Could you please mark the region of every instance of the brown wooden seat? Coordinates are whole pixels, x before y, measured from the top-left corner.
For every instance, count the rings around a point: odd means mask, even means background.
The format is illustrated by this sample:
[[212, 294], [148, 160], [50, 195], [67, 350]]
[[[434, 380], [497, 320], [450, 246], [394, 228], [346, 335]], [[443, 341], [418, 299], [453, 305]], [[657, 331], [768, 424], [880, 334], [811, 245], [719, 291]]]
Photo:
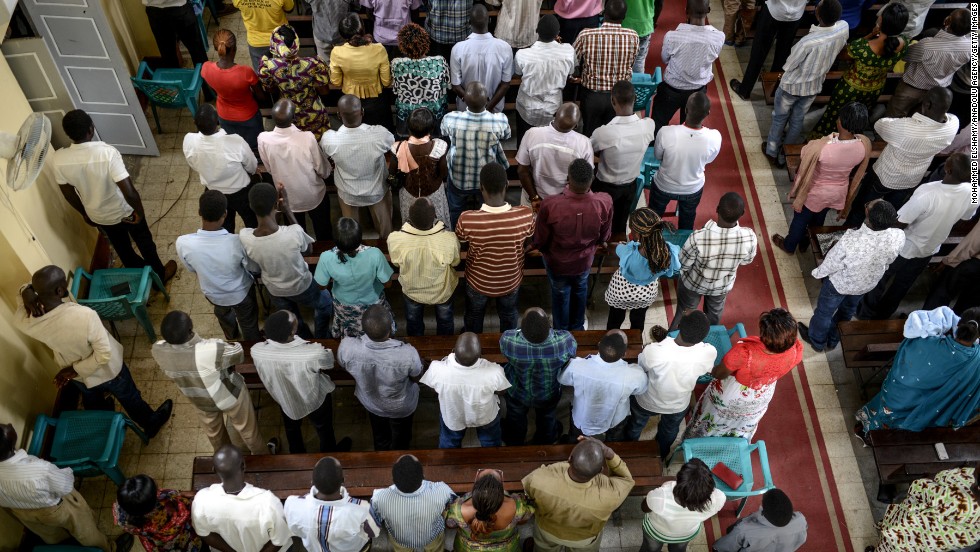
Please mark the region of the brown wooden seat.
[[[446, 482], [458, 495], [471, 490], [477, 469], [491, 467], [502, 470], [505, 489], [512, 492], [522, 490], [521, 479], [542, 465], [566, 461], [574, 445], [416, 450], [409, 451], [424, 464], [426, 479]], [[258, 487], [270, 490], [282, 500], [291, 495], [304, 495], [309, 492], [313, 467], [325, 454], [309, 454], [249, 456], [246, 461], [245, 480]], [[391, 466], [405, 451], [332, 453], [344, 466], [344, 484], [351, 497], [370, 498], [374, 489], [385, 488], [392, 484]], [[625, 462], [635, 482], [631, 495], [642, 495], [671, 479], [664, 476], [655, 441], [608, 443]], [[191, 487], [194, 492], [220, 481], [213, 471], [212, 457], [195, 457], [193, 468]]]
[[[853, 371], [858, 383], [862, 399], [868, 399], [867, 387], [881, 380], [889, 368], [897, 350], [903, 339], [904, 320], [894, 320], [844, 321], [836, 324], [840, 335], [843, 358], [845, 366]], [[869, 370], [872, 374], [866, 379], [863, 374]]]
[[[825, 105], [830, 102], [833, 89], [843, 76], [844, 71], [829, 71], [820, 93], [816, 97], [812, 105]], [[776, 72], [763, 72], [760, 77], [764, 92], [765, 102], [769, 105], [774, 105], [776, 92], [782, 73]], [[902, 78], [902, 73], [889, 73], [886, 78], [886, 84], [883, 93], [878, 97], [877, 104], [887, 104], [891, 98], [891, 93], [897, 86]]]

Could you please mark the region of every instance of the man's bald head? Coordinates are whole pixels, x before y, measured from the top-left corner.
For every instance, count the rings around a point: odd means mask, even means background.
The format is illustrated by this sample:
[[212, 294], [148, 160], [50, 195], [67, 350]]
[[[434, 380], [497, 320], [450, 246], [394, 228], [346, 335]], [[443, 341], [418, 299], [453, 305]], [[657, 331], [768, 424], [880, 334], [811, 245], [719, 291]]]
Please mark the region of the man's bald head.
[[42, 300], [47, 299], [62, 298], [66, 296], [68, 288], [66, 274], [61, 268], [55, 265], [48, 265], [35, 272], [32, 276], [31, 283], [35, 292]]
[[581, 114], [579, 106], [572, 102], [566, 102], [559, 107], [554, 119], [554, 125], [557, 131], [565, 133], [575, 129], [581, 120]]
[[282, 128], [289, 128], [293, 123], [296, 111], [295, 104], [290, 100], [286, 98], [282, 98], [274, 104], [272, 112], [274, 122], [277, 127]]
[[213, 467], [214, 471], [224, 483], [227, 480], [241, 475], [244, 471], [244, 462], [241, 450], [237, 447], [230, 444], [226, 444], [219, 448], [213, 455]]
[[605, 459], [601, 443], [595, 440], [587, 439], [579, 442], [573, 449], [569, 458], [569, 469], [570, 475], [575, 481], [582, 482], [588, 482], [601, 472], [605, 464]]
[[930, 89], [927, 93], [922, 103], [921, 110], [922, 114], [938, 122], [944, 122], [953, 98], [952, 92], [946, 88], [937, 86]]
[[477, 81], [472, 81], [465, 86], [465, 95], [464, 99], [468, 109], [472, 112], [481, 112], [485, 110], [488, 102], [487, 92], [483, 84]]
[[424, 196], [415, 200], [409, 208], [409, 218], [408, 222], [415, 228], [419, 230], [430, 230], [434, 226], [436, 218], [435, 208], [429, 199]]
[[337, 106], [339, 115], [345, 126], [352, 128], [360, 126], [363, 118], [363, 111], [360, 100], [357, 96], [346, 94], [339, 99]]
[[476, 4], [471, 8], [470, 19], [471, 27], [474, 32], [480, 34], [487, 32], [489, 23], [489, 13], [485, 6], [481, 4]]
[[481, 347], [478, 336], [474, 333], [470, 332], [465, 332], [459, 336], [455, 345], [454, 350], [455, 358], [458, 363], [464, 366], [473, 366], [479, 359], [482, 353]]

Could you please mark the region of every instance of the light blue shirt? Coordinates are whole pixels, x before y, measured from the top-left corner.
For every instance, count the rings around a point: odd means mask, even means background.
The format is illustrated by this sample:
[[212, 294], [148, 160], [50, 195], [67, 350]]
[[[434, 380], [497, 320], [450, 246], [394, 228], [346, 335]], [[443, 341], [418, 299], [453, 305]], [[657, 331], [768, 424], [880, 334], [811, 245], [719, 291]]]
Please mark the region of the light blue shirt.
[[[513, 54], [511, 46], [489, 33], [480, 34], [472, 33], [465, 40], [454, 45], [450, 57], [451, 85], [465, 87], [467, 83], [475, 81], [482, 83], [486, 89], [488, 99], [492, 97], [500, 82], [509, 81], [513, 78]], [[461, 96], [457, 101], [457, 109], [461, 111], [467, 109], [464, 100]], [[502, 112], [505, 103], [502, 99], [492, 110], [496, 113]]]
[[175, 243], [177, 256], [189, 271], [197, 274], [202, 291], [208, 300], [219, 306], [233, 306], [243, 302], [254, 282], [248, 268], [258, 269], [247, 257], [238, 235], [230, 233], [224, 229], [213, 231], [199, 230], [195, 233], [179, 236]]
[[670, 253], [669, 267], [656, 273], [650, 270], [648, 259], [639, 252], [639, 242], [631, 241], [624, 244], [617, 245], [616, 253], [620, 260], [619, 266], [622, 276], [629, 282], [635, 285], [642, 286], [648, 285], [661, 277], [672, 277], [679, 272], [681, 267], [679, 257], [680, 248], [672, 243], [666, 243]]
[[318, 261], [314, 275], [316, 282], [324, 287], [331, 281], [335, 281], [332, 290], [335, 301], [347, 305], [363, 305], [376, 303], [383, 292], [384, 284], [392, 277], [393, 269], [379, 248], [362, 246], [354, 257], [345, 256], [345, 262], [340, 261], [336, 248], [322, 253]]
[[630, 406], [629, 397], [646, 392], [648, 379], [644, 371], [636, 364], [629, 364], [623, 360], [610, 363], [606, 362], [598, 355], [591, 355], [585, 358], [573, 358], [559, 377], [560, 384], [574, 387], [574, 398], [572, 402], [572, 421], [585, 435], [590, 436], [604, 433], [624, 420], [629, 413]]

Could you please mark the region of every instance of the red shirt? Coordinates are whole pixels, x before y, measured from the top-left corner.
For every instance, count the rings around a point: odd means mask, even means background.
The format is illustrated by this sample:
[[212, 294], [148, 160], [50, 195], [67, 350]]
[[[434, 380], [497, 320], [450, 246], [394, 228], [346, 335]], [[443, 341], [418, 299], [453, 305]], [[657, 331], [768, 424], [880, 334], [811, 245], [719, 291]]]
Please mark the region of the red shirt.
[[773, 383], [791, 370], [803, 360], [803, 346], [801, 341], [797, 340], [791, 348], [781, 353], [770, 354], [760, 338], [755, 336], [740, 339], [723, 358], [723, 363], [732, 373], [738, 383], [757, 390]]
[[559, 195], [551, 196], [544, 199], [539, 209], [534, 242], [543, 255], [550, 273], [561, 276], [572, 276], [581, 274], [591, 267], [597, 246], [609, 240], [611, 236], [612, 210], [612, 198], [607, 194], [590, 192], [578, 195], [567, 188]]
[[235, 65], [227, 69], [220, 69], [215, 62], [210, 61], [203, 64], [201, 75], [207, 83], [217, 94], [217, 111], [220, 118], [225, 120], [238, 122], [250, 120], [258, 111], [258, 105], [251, 92], [251, 86], [259, 83], [258, 77], [249, 65]]
[[459, 239], [468, 243], [465, 273], [467, 283], [478, 292], [489, 297], [501, 297], [514, 291], [521, 283], [525, 256], [524, 241], [534, 234], [535, 220], [530, 208], [522, 206], [491, 207], [484, 205], [481, 209], [462, 212], [454, 230]]

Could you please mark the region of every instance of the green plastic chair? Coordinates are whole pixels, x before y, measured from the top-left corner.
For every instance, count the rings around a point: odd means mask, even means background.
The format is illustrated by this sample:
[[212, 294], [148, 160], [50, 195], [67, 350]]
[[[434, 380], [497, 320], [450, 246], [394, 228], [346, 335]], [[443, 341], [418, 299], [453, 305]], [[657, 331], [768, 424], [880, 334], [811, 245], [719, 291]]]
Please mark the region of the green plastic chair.
[[136, 76], [131, 77], [134, 87], [143, 93], [148, 98], [158, 131], [162, 134], [157, 107], [172, 109], [188, 108], [192, 116], [196, 116], [198, 108], [198, 101], [203, 83], [201, 75], [201, 64], [197, 64], [194, 69], [162, 68], [153, 71], [144, 60], [139, 65]]
[[641, 197], [644, 191], [652, 189], [654, 176], [660, 168], [661, 161], [655, 157], [654, 147], [650, 146], [645, 153], [641, 168], [641, 172], [637, 180], [635, 196], [633, 202], [633, 209], [637, 208]]
[[[95, 310], [103, 320], [109, 321], [114, 335], [118, 336], [114, 322], [135, 317], [145, 331], [151, 343], [155, 341], [155, 332], [146, 308], [152, 285], [162, 292], [168, 302], [170, 297], [159, 277], [148, 265], [140, 269], [120, 268], [95, 270], [91, 275], [79, 266], [75, 271], [75, 276], [72, 283], [71, 292], [78, 302]], [[123, 295], [113, 295], [112, 287], [123, 283], [129, 284], [130, 293]], [[82, 298], [79, 293], [81, 283], [84, 278], [90, 281], [88, 297]]]
[[[708, 334], [704, 341], [714, 347], [717, 352], [714, 364], [716, 365], [720, 364], [722, 359], [732, 348], [732, 337], [739, 339], [747, 338], [747, 334], [742, 323], [737, 323], [730, 329], [722, 325], [714, 325], [710, 326]], [[700, 384], [705, 384], [709, 383], [714, 379], [709, 373], [698, 378], [697, 382]], [[679, 331], [675, 330], [667, 334], [671, 337], [676, 337]]]
[[[717, 477], [713, 476], [717, 488], [723, 492], [729, 500], [741, 499], [736, 511], [736, 517], [739, 517], [748, 497], [764, 494], [768, 490], [775, 488], [770, 471], [765, 442], [760, 440], [753, 444], [740, 437], [705, 437], [685, 439], [675, 452], [682, 451], [685, 462], [693, 458], [700, 458], [711, 470], [719, 461], [743, 478], [743, 484], [734, 490]], [[759, 489], [754, 489], [752, 458], [753, 451], [757, 453], [764, 481]], [[668, 461], [668, 466], [673, 456]]]
[[145, 443], [149, 440], [144, 433], [135, 423], [122, 413], [109, 411], [79, 410], [65, 412], [57, 419], [40, 414], [35, 423], [32, 439], [28, 449], [29, 454], [37, 456], [41, 455], [49, 428], [53, 430], [52, 445], [49, 453], [46, 457], [57, 466], [71, 468], [76, 476], [85, 477], [105, 474], [119, 486], [126, 480], [118, 465], [127, 426]]
[[672, 231], [665, 229], [662, 232], [664, 238], [667, 243], [671, 243], [683, 249], [684, 244], [690, 236], [693, 231], [691, 230], [683, 230], [679, 229]]
[[631, 81], [634, 87], [635, 94], [634, 111], [643, 111], [646, 116], [650, 116], [652, 109], [652, 100], [657, 88], [662, 81], [662, 71], [660, 67], [656, 67], [652, 75], [644, 73], [632, 73]]

